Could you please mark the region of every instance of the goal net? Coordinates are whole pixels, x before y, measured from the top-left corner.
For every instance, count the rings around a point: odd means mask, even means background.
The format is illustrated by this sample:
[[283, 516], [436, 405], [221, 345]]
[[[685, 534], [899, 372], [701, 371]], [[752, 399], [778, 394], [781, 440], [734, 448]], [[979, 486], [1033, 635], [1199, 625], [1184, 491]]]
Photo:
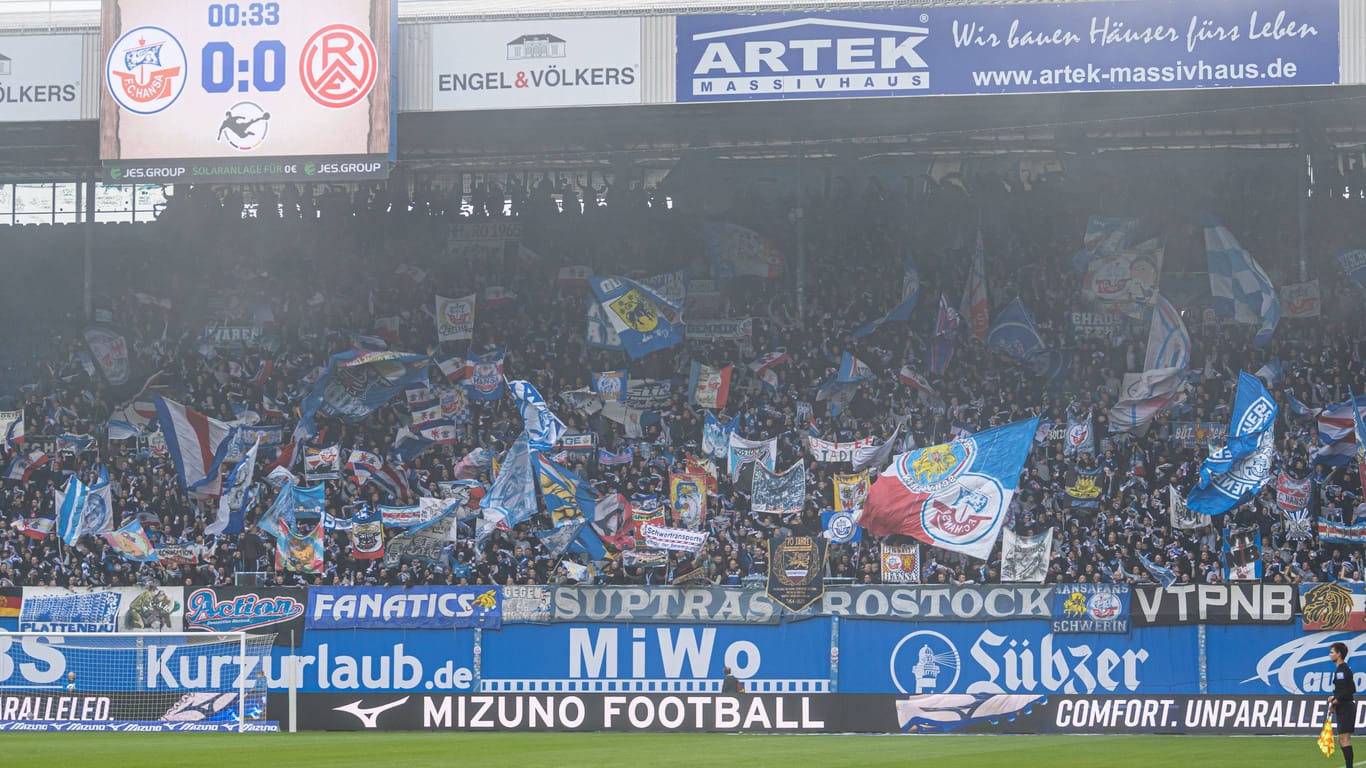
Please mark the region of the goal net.
[[115, 730], [226, 731], [267, 730], [267, 675], [274, 635], [195, 633], [0, 633], [0, 730]]

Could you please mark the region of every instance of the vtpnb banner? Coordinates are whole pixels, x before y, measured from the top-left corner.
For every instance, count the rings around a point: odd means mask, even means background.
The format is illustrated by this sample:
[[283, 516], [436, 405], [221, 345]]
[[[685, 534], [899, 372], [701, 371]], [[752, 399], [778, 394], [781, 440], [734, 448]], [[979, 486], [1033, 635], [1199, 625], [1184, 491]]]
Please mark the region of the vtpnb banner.
[[392, 149], [390, 92], [392, 37], [396, 22], [393, 0], [279, 0], [261, 3], [225, 3], [202, 0], [104, 0], [101, 21], [101, 154], [108, 182], [123, 183], [326, 180], [385, 178]]

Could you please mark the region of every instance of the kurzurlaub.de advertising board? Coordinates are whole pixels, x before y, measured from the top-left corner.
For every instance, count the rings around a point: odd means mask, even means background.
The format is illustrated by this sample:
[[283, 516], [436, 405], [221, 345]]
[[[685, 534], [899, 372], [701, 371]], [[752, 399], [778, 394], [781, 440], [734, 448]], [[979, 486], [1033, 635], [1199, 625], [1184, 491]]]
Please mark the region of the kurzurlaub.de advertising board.
[[677, 17], [677, 100], [681, 102], [916, 95], [1104, 91], [1335, 84], [1339, 79], [1338, 0], [1244, 0], [1220, 3], [1169, 1], [910, 8], [801, 14], [685, 15]]

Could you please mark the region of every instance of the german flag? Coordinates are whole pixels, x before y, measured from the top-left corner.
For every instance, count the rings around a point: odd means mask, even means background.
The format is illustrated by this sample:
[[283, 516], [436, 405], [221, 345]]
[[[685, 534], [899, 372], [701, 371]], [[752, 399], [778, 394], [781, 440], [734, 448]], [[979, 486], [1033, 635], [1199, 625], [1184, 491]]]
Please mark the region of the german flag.
[[[17, 618], [20, 614], [22, 596], [19, 590], [5, 590], [0, 592], [0, 617], [12, 617]], [[20, 593], [18, 594], [7, 594], [10, 592]]]

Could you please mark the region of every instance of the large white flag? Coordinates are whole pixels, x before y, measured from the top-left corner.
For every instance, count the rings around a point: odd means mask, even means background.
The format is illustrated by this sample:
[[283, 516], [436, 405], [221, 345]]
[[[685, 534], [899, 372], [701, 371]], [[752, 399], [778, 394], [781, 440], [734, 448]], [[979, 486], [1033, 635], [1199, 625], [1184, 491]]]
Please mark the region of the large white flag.
[[436, 297], [436, 322], [439, 342], [473, 339], [476, 310], [477, 293], [461, 298]]

